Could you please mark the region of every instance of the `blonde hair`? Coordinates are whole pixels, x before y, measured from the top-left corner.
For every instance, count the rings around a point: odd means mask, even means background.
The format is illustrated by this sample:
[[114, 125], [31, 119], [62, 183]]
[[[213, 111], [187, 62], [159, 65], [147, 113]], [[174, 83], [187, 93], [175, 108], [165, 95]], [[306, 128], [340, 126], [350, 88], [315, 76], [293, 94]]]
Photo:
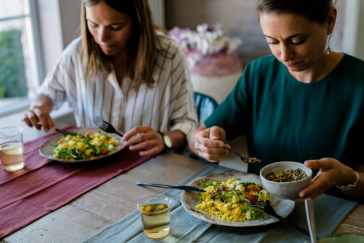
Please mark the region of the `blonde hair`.
[[127, 74], [134, 82], [134, 87], [138, 90], [143, 81], [148, 87], [152, 87], [155, 82], [152, 77], [152, 73], [154, 64], [153, 58], [155, 53], [157, 37], [156, 30], [159, 28], [154, 25], [152, 18], [152, 14], [147, 0], [129, 0], [125, 1], [119, 0], [81, 0], [81, 29], [83, 56], [83, 65], [85, 69], [85, 75], [93, 77], [97, 75], [100, 69], [104, 72], [104, 76], [107, 77], [112, 71], [112, 63], [109, 56], [105, 55], [94, 39], [87, 27], [86, 12], [85, 8], [102, 2], [124, 14], [132, 15], [133, 23], [133, 33], [129, 43], [130, 49], [127, 55], [131, 57], [127, 67]]

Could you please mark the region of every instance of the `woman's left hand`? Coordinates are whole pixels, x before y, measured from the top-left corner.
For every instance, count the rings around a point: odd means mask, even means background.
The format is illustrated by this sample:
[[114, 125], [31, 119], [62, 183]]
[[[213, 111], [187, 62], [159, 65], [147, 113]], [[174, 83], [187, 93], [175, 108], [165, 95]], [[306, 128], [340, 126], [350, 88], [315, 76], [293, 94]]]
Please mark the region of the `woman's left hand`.
[[336, 185], [343, 185], [353, 183], [352, 179], [356, 177], [354, 170], [335, 159], [329, 158], [325, 158], [318, 160], [308, 160], [304, 163], [307, 168], [316, 169], [321, 169], [318, 173], [311, 181], [310, 185], [300, 191], [299, 196], [293, 199], [291, 199], [295, 201], [302, 202], [307, 198], [313, 199], [320, 195], [329, 189]]
[[164, 141], [161, 135], [149, 126], [140, 126], [132, 129], [124, 135], [122, 139], [125, 143], [126, 146], [130, 146], [129, 149], [133, 151], [138, 150], [140, 150], [144, 148], [151, 148], [150, 150], [146, 151], [141, 151], [139, 154], [142, 156], [147, 156], [154, 155], [159, 153], [163, 150], [165, 146]]

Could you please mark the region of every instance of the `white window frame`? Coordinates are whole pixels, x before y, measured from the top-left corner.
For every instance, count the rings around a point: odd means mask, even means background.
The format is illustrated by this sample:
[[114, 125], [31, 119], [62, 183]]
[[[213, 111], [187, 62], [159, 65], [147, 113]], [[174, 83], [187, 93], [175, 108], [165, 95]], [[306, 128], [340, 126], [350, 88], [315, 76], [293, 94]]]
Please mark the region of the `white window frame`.
[[[44, 65], [41, 45], [41, 41], [39, 27], [39, 21], [37, 17], [38, 16], [37, 11], [37, 4], [36, 0], [27, 0], [29, 7], [29, 15], [22, 15], [9, 17], [5, 18], [1, 18], [0, 21], [5, 21], [17, 19], [21, 19], [29, 16], [31, 22], [32, 34], [35, 56], [36, 66], [36, 76], [35, 74], [36, 79], [35, 84], [36, 83], [38, 87], [41, 83], [40, 81], [44, 79], [45, 75], [44, 69]], [[31, 104], [31, 99], [25, 99], [27, 100], [20, 101], [0, 108], [0, 117], [22, 110], [26, 109]]]

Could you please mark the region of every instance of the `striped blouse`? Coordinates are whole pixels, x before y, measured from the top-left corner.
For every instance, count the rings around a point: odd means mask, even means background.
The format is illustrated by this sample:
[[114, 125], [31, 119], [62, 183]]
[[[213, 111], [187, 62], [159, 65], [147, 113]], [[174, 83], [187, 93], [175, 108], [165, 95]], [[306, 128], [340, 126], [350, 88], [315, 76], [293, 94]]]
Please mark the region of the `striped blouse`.
[[130, 78], [124, 78], [119, 85], [114, 70], [106, 79], [100, 71], [96, 77], [90, 78], [85, 78], [84, 68], [82, 66], [82, 52], [81, 39], [77, 38], [64, 50], [53, 69], [46, 77], [38, 92], [47, 96], [53, 101], [54, 108], [58, 109], [64, 101], [68, 100], [74, 110], [77, 126], [85, 128], [97, 126], [92, 122], [94, 116], [98, 116], [112, 124], [116, 128], [125, 133], [137, 126], [150, 126], [157, 131], [169, 131], [178, 129], [185, 133], [188, 140], [193, 130], [198, 127], [197, 114], [194, 103], [193, 90], [184, 54], [177, 44], [162, 34], [158, 32], [158, 47], [155, 56], [155, 63], [152, 75], [157, 84], [152, 88], [148, 88], [146, 84], [141, 85], [138, 94], [132, 86], [133, 84]]

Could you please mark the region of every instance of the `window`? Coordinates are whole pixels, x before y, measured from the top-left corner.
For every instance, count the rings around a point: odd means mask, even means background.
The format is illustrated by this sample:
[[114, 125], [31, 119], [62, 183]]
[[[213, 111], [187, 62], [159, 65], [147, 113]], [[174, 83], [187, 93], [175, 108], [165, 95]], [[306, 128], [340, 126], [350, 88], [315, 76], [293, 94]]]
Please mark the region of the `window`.
[[35, 19], [35, 12], [30, 10], [35, 10], [35, 0], [1, 0], [0, 5], [0, 116], [4, 114], [29, 105], [31, 99], [35, 96], [35, 92], [38, 85], [39, 57], [37, 60], [36, 53], [40, 56], [39, 51], [35, 51], [35, 37], [37, 36], [34, 31]]

